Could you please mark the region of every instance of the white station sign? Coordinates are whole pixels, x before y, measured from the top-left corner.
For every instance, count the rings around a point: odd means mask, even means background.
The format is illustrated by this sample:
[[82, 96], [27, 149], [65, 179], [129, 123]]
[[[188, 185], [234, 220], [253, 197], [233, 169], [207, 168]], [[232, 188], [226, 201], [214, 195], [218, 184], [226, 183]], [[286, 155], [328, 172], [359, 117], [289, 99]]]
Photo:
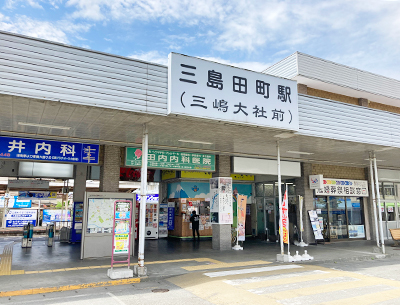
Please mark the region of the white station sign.
[[297, 82], [261, 73], [251, 71], [174, 53], [169, 53], [168, 101], [168, 114], [182, 115], [217, 120], [298, 131], [299, 127]]

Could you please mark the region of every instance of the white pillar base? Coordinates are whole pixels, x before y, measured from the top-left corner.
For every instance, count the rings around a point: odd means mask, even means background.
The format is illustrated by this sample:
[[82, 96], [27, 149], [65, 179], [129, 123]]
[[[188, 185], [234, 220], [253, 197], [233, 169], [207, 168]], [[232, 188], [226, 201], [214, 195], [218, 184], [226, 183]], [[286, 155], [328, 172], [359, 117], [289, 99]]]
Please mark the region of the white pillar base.
[[115, 279], [121, 279], [128, 278], [132, 278], [134, 274], [132, 269], [124, 268], [113, 268], [107, 270], [107, 276], [114, 280]]
[[135, 274], [139, 277], [147, 276], [147, 267], [141, 267], [137, 265], [135, 265], [133, 270]]
[[239, 246], [240, 245], [235, 245], [235, 246], [231, 248], [234, 250], [243, 250], [243, 247]]

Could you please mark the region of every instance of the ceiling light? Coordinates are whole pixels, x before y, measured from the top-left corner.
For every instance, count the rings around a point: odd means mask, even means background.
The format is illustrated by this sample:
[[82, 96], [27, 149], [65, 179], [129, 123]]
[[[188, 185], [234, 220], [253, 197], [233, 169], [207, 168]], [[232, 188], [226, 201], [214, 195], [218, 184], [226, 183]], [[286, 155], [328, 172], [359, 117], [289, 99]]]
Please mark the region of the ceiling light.
[[[387, 160], [382, 160], [376, 159], [377, 162], [384, 162]], [[371, 159], [365, 159], [364, 160], [368, 161]], [[373, 159], [372, 158], [372, 160], [373, 160]]]
[[45, 128], [60, 129], [66, 130], [70, 130], [71, 128], [72, 127], [62, 126], [48, 125], [44, 124], [28, 123], [22, 122], [18, 122], [18, 125], [29, 126]]
[[214, 143], [209, 142], [197, 141], [189, 140], [185, 140], [181, 139], [177, 141], [187, 143], [202, 144], [207, 145], [211, 145]]
[[307, 152], [293, 151], [287, 151], [287, 153], [299, 154], [302, 155], [300, 154], [305, 155], [313, 155], [314, 153]]

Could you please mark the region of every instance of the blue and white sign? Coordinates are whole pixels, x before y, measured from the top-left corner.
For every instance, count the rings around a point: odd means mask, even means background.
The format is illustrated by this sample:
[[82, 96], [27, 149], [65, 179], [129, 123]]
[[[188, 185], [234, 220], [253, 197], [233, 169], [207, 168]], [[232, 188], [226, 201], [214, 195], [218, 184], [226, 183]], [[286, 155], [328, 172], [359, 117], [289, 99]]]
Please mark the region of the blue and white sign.
[[[159, 195], [157, 194], [149, 194], [146, 199], [147, 203], [158, 203], [159, 199]], [[141, 203], [141, 196], [138, 194], [136, 194], [136, 198], [137, 202]]]
[[37, 210], [25, 210], [20, 209], [16, 210], [9, 210], [8, 214], [6, 216], [6, 227], [22, 227], [27, 224], [29, 222], [35, 226], [36, 226]]
[[74, 143], [32, 139], [4, 137], [0, 137], [0, 158], [17, 159], [44, 161], [70, 162], [94, 164], [97, 164], [99, 159], [99, 145], [93, 144]]
[[8, 198], [3, 197], [5, 196], [1, 196], [0, 199], [0, 207], [4, 207], [4, 205], [7, 199], [8, 199], [7, 206], [7, 207], [12, 208], [31, 208], [31, 205], [32, 201], [30, 200], [20, 200], [19, 201], [18, 196], [12, 196]]
[[[62, 220], [61, 217], [62, 210], [56, 210], [44, 209], [43, 212], [42, 224], [47, 224], [47, 223], [60, 221]], [[69, 210], [68, 209], [67, 217], [65, 211], [63, 211], [63, 215], [64, 221], [71, 221], [71, 214]]]
[[30, 200], [15, 200], [13, 206], [13, 208], [31, 208], [32, 201]]
[[168, 202], [168, 222], [167, 229], [170, 230], [174, 230], [175, 218], [175, 203], [173, 202]]
[[18, 196], [19, 199], [32, 199], [30, 198], [39, 199], [56, 199], [57, 197], [57, 192], [43, 191], [19, 191]]

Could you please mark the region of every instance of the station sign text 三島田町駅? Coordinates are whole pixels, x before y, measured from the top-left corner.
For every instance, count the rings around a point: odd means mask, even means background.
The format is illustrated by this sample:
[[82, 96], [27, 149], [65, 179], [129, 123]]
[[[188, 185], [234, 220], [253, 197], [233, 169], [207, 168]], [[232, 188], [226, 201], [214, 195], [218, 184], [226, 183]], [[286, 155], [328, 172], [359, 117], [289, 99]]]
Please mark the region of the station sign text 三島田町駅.
[[45, 140], [5, 137], [0, 137], [0, 158], [15, 159], [19, 159], [37, 161], [69, 162], [80, 163], [97, 164], [99, 159], [99, 145], [93, 144], [74, 143]]
[[[150, 149], [148, 151], [148, 168], [170, 169], [185, 170], [210, 171], [215, 171], [215, 155], [205, 154], [191, 153]], [[132, 167], [140, 167], [142, 163], [142, 152], [141, 148], [126, 147], [125, 165]]]
[[299, 131], [297, 82], [290, 80], [217, 63], [170, 52], [169, 57], [168, 98], [168, 114], [183, 115], [230, 122], [297, 131]]

